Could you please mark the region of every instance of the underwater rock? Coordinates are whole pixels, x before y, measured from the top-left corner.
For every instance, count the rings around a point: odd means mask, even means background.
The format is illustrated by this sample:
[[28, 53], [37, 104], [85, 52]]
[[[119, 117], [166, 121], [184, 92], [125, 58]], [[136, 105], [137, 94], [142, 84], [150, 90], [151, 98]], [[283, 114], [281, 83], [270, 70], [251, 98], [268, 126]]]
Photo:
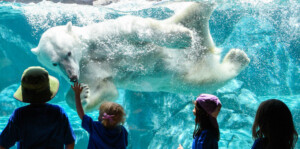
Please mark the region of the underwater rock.
[[297, 67], [292, 59], [285, 46], [277, 41], [277, 33], [273, 25], [267, 20], [261, 20], [258, 18], [253, 17], [245, 16], [236, 24], [234, 29], [231, 34], [225, 41], [222, 47], [225, 49], [229, 49], [233, 47], [237, 47], [241, 49], [245, 49], [245, 51], [249, 56], [251, 60], [249, 67], [236, 78], [244, 82], [244, 87], [250, 89], [248, 90], [254, 91], [258, 95], [287, 95], [299, 92], [297, 89], [297, 81], [292, 81], [291, 79], [292, 74], [298, 74], [299, 67]]
[[19, 84], [13, 84], [4, 89], [0, 92], [0, 115], [3, 116], [10, 116], [13, 112], [13, 111], [19, 107], [26, 105], [28, 104], [26, 104], [15, 99], [14, 99], [13, 95], [15, 91], [16, 91], [19, 86]]
[[[129, 129], [129, 132], [134, 140], [130, 140], [131, 148], [137, 149], [146, 146], [149, 148], [177, 148], [179, 143], [186, 147], [191, 147], [192, 143], [192, 136], [195, 124], [194, 117], [192, 111], [194, 107], [193, 101], [197, 98], [196, 97], [177, 94], [173, 94], [161, 92], [160, 93], [146, 92], [139, 92], [125, 91], [124, 106], [128, 116], [126, 121]], [[222, 103], [222, 108], [218, 118], [221, 133], [222, 133], [219, 144], [223, 144], [225, 146], [234, 146], [240, 143], [246, 146], [251, 146], [252, 137], [250, 136], [252, 125], [256, 111], [257, 106], [260, 101], [254, 93], [242, 87], [242, 82], [237, 80], [233, 80], [224, 87], [219, 90], [216, 94], [220, 99]], [[171, 142], [179, 142], [176, 144]]]

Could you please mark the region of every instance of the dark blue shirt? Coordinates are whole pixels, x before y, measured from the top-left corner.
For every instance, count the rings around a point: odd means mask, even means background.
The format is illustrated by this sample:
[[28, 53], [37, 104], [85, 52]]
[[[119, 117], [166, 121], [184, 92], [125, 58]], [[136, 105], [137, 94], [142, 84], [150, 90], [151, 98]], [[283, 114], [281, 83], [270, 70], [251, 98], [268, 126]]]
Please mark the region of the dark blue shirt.
[[210, 130], [203, 130], [200, 134], [199, 136], [195, 136], [195, 138], [193, 140], [192, 149], [218, 149], [218, 138], [216, 134], [215, 135], [214, 131]]
[[72, 129], [69, 122], [68, 118], [63, 109], [56, 105], [52, 105], [47, 103], [45, 104], [32, 104], [16, 109], [10, 118], [7, 125], [0, 135], [0, 145], [6, 148], [9, 148], [18, 142], [18, 149], [63, 149], [64, 145], [73, 143], [75, 141], [75, 137]]
[[126, 129], [121, 125], [120, 125], [115, 128], [111, 129], [105, 128], [101, 122], [97, 121], [93, 121], [89, 116], [85, 115], [84, 114], [82, 121], [82, 126], [90, 135], [89, 140], [88, 149], [125, 149], [128, 144], [128, 140], [127, 139], [128, 133]]
[[263, 139], [259, 138], [257, 139], [256, 139], [251, 149], [263, 149]]

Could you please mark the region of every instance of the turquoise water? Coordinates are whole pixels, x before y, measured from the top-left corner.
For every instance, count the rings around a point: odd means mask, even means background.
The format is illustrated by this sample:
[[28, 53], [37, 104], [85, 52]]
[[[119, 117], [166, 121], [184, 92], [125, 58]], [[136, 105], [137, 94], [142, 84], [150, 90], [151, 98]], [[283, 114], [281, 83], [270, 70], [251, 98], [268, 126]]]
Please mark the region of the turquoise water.
[[[215, 1], [218, 4], [209, 21], [210, 29], [213, 39], [217, 46], [223, 48], [222, 56], [232, 48], [239, 48], [246, 52], [251, 61], [248, 67], [239, 75], [214, 93], [219, 96], [223, 105], [221, 112], [218, 118], [221, 132], [221, 138], [219, 144], [220, 148], [229, 149], [245, 149], [250, 148], [253, 142], [251, 135], [251, 128], [256, 110], [260, 102], [270, 98], [278, 98], [285, 102], [291, 110], [298, 133], [300, 129], [300, 34], [299, 26], [300, 6], [297, 0], [283, 1], [273, 1], [269, 0], [261, 1], [250, 0], [246, 1], [225, 1]], [[31, 53], [30, 49], [36, 47], [43, 32], [52, 27], [65, 24], [70, 21], [77, 26], [84, 26], [117, 18], [124, 15], [134, 15], [144, 17], [149, 17], [161, 20], [168, 18], [181, 8], [177, 6], [169, 7], [170, 1], [123, 1], [105, 6], [92, 6], [46, 2], [35, 4], [25, 4], [5, 2], [0, 2], [0, 76], [1, 80], [0, 87], [0, 133], [5, 126], [9, 117], [15, 108], [25, 105], [15, 100], [12, 96], [18, 85], [23, 70], [29, 66], [36, 65], [42, 65], [37, 60], [36, 56]], [[129, 148], [135, 149], [176, 148], [180, 142], [186, 149], [191, 147], [194, 122], [192, 112], [193, 106], [190, 102], [196, 97], [168, 93], [140, 92], [126, 91], [119, 88], [120, 95], [117, 101], [125, 107], [127, 115], [127, 120], [125, 126], [129, 131]], [[86, 148], [89, 134], [80, 127], [80, 120], [75, 112], [65, 102], [64, 97], [69, 89], [69, 83], [55, 72], [50, 70], [50, 74], [55, 76], [61, 81], [61, 87], [58, 94], [51, 102], [62, 106], [67, 112], [77, 137], [75, 148], [79, 149]], [[98, 111], [87, 113], [97, 120]], [[300, 144], [298, 142], [295, 148], [300, 148]]]

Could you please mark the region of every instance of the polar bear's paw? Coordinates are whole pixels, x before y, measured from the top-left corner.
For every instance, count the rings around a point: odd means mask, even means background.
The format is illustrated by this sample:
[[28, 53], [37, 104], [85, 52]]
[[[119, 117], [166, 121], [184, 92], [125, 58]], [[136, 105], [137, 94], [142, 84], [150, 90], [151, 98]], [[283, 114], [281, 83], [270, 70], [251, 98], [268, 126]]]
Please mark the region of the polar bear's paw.
[[86, 105], [89, 97], [90, 97], [90, 90], [88, 85], [83, 83], [82, 83], [80, 84], [83, 88], [83, 89], [80, 95], [82, 105]]
[[223, 62], [228, 63], [234, 64], [236, 66], [237, 70], [241, 70], [245, 68], [250, 62], [250, 60], [245, 52], [239, 49], [231, 49], [227, 55], [225, 57]]

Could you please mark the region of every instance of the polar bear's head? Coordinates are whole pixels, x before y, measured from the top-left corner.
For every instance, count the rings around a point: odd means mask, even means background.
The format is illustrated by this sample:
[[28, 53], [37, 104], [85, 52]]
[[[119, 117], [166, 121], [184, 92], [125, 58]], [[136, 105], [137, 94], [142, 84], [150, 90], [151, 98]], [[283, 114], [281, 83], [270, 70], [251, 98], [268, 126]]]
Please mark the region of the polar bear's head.
[[38, 47], [31, 49], [34, 54], [37, 55], [38, 61], [44, 65], [48, 68], [58, 73], [64, 77], [64, 78], [73, 82], [77, 81], [79, 77], [79, 64], [82, 54], [82, 52], [80, 44], [81, 44], [75, 31], [79, 27], [72, 27], [72, 24], [70, 22], [65, 26], [59, 26], [51, 28], [44, 33], [41, 38]]

